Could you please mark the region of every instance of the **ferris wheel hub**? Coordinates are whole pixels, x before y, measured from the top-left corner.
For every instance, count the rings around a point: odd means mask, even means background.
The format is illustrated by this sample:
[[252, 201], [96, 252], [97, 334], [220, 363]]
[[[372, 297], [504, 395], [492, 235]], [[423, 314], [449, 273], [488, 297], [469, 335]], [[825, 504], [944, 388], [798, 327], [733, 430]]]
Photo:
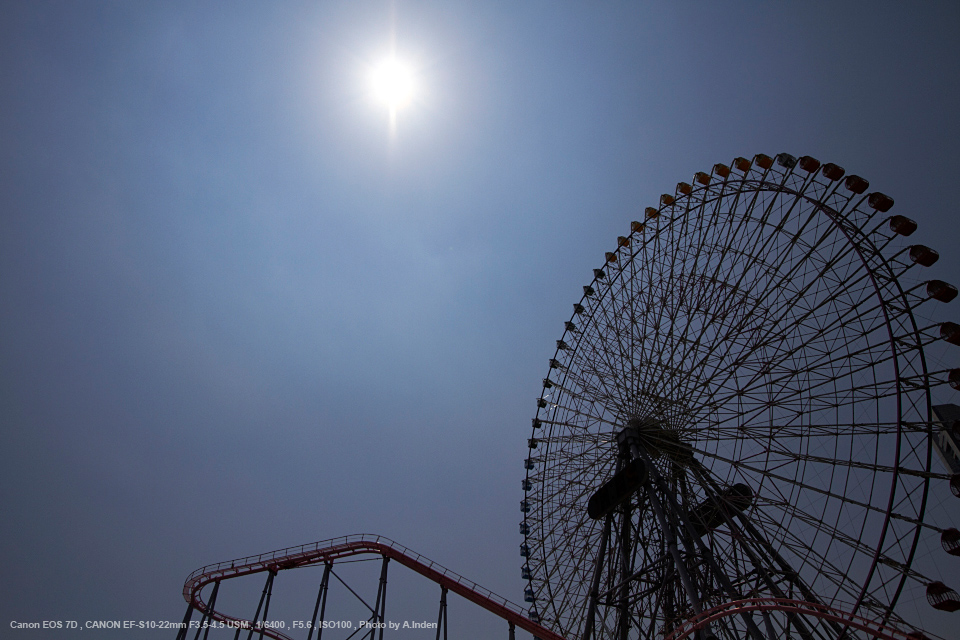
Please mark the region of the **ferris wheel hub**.
[[668, 460], [678, 467], [685, 467], [694, 462], [693, 451], [691, 445], [683, 440], [679, 432], [674, 428], [663, 422], [653, 419], [631, 418], [624, 429], [618, 433], [617, 440], [621, 457], [630, 458], [629, 446], [632, 441], [645, 449], [651, 459], [655, 460], [659, 458]]

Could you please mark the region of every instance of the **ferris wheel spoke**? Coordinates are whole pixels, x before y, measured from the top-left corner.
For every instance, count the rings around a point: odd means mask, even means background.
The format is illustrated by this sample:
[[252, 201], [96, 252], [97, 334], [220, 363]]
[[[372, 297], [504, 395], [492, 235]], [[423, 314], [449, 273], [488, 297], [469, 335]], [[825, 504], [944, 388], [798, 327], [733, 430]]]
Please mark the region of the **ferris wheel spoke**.
[[[565, 373], [560, 382], [554, 384], [572, 393], [568, 387], [575, 386], [582, 392], [575, 396], [592, 404], [599, 403], [608, 406], [614, 405], [621, 395], [619, 390], [615, 388], [616, 380], [604, 375], [601, 371], [594, 369], [589, 369], [584, 372], [590, 377], [571, 372]], [[614, 386], [613, 390], [607, 382], [612, 382]], [[600, 386], [595, 385], [594, 381], [598, 382]]]
[[[718, 341], [719, 343], [727, 345], [728, 349], [721, 357], [716, 367], [719, 369], [726, 359], [732, 348], [737, 342], [733, 338], [734, 330], [742, 330], [742, 327], [736, 327]], [[758, 340], [747, 344], [745, 348], [755, 351], [766, 344], [772, 347], [780, 336], [772, 333], [774, 329], [771, 329], [766, 335], [765, 339]], [[810, 349], [809, 336], [805, 336], [806, 340], [797, 340], [793, 348], [789, 351], [781, 354], [781, 361], [790, 355], [794, 355], [802, 349]], [[720, 381], [721, 386], [735, 374], [737, 370], [735, 366], [730, 368], [726, 379]], [[834, 326], [840, 326], [844, 323], [850, 323], [850, 318], [843, 318], [835, 321]], [[734, 365], [745, 357], [741, 356], [733, 361]], [[865, 350], [873, 349], [873, 345], [868, 345]], [[829, 351], [825, 349], [822, 355], [828, 355]], [[700, 365], [706, 364], [705, 360], [701, 360]], [[777, 323], [772, 323], [771, 327], [776, 327]], [[713, 354], [708, 352], [711, 357]]]
[[[695, 396], [696, 402], [702, 405], [717, 405], [721, 402], [716, 400], [716, 396], [719, 391], [726, 389], [731, 389], [730, 393], [739, 395], [757, 385], [786, 384], [805, 371], [794, 367], [776, 366], [769, 360], [764, 363], [757, 363], [756, 367], [758, 371], [750, 381], [750, 387], [744, 381], [734, 378], [732, 373], [716, 381], [712, 393], [708, 391], [703, 391]], [[696, 364], [698, 369], [709, 371], [733, 370], [742, 372], [751, 368], [749, 361], [719, 362], [712, 364], [708, 361], [702, 360]], [[780, 362], [785, 360], [800, 348], [795, 346], [792, 352], [784, 352], [779, 358]], [[831, 382], [835, 380], [836, 376], [825, 377], [824, 382]], [[740, 386], [731, 386], [733, 382], [737, 382]], [[869, 370], [870, 366], [865, 366], [862, 370]], [[785, 372], [779, 374], [780, 369]], [[852, 373], [859, 373], [857, 369]], [[708, 374], [707, 378], [712, 379]], [[762, 378], [766, 374], [766, 379]]]
[[[811, 253], [830, 237], [828, 229], [810, 248], [808, 254], [797, 261], [793, 267], [781, 274], [779, 280], [770, 282], [765, 289], [764, 296], [755, 300], [745, 317], [749, 317], [761, 307], [769, 296], [783, 296], [783, 292], [789, 289], [789, 285], [795, 278], [800, 267], [810, 261]], [[847, 248], [828, 262], [826, 266], [821, 266], [818, 276], [822, 277], [831, 264], [837, 264], [841, 258], [850, 257], [853, 252], [853, 248]], [[783, 254], [770, 261], [765, 270], [765, 276], [769, 278], [780, 269], [777, 265], [783, 264]], [[796, 291], [788, 300], [780, 320], [788, 314], [792, 308], [791, 300], [796, 302], [804, 299], [803, 294], [807, 291]], [[817, 282], [818, 278], [808, 278], [808, 287]], [[759, 251], [753, 250], [751, 256], [762, 255]], [[748, 270], [744, 270], [741, 275], [741, 279], [747, 275]], [[830, 299], [822, 299], [819, 304], [828, 303]], [[784, 249], [790, 249], [794, 243], [788, 243]], [[861, 282], [866, 279], [866, 274], [860, 277]], [[769, 323], [776, 327], [779, 323]], [[809, 219], [816, 214], [815, 210]]]
[[[637, 279], [643, 281], [643, 285], [636, 294], [641, 305], [655, 310], [656, 316], [652, 318], [650, 324], [653, 330], [652, 335], [637, 334], [640, 328], [640, 324], [634, 323], [631, 328], [631, 343], [634, 347], [634, 352], [623, 362], [632, 364], [638, 359], [636, 349], [639, 348], [641, 354], [651, 354], [640, 359], [647, 359], [661, 351], [663, 347], [660, 327], [664, 325], [664, 313], [665, 305], [658, 303], [658, 299], [662, 294], [657, 282], [668, 282], [674, 279], [674, 256], [668, 262], [669, 267], [658, 273], [648, 268], [645, 274], [641, 273]], [[654, 389], [661, 385], [654, 385], [651, 377], [654, 373], [650, 371], [646, 377], [636, 378], [633, 387], [635, 393], [642, 389]], [[658, 245], [662, 235], [658, 233], [655, 237]], [[637, 260], [632, 260], [631, 265], [639, 264]], [[655, 246], [654, 252], [659, 253], [659, 247]], [[653, 264], [662, 264], [658, 260]]]
[[[725, 234], [723, 228], [716, 225], [711, 225], [711, 229], [717, 228], [714, 236], [717, 240], [715, 246], [721, 249], [716, 260], [712, 261], [714, 265], [714, 272], [711, 277], [715, 280], [720, 280], [718, 276], [721, 269], [725, 263], [724, 259], [728, 251], [732, 250], [729, 238], [735, 238], [740, 237], [745, 244], [752, 238], [762, 237], [762, 233], [774, 208], [780, 208], [780, 221], [774, 228], [779, 229], [785, 226], [794, 207], [800, 201], [794, 197], [785, 211], [782, 206], [783, 202], [780, 197], [772, 197], [753, 228], [754, 232], [753, 236], [738, 233], [734, 235]], [[735, 206], [723, 209], [729, 220], [740, 219], [739, 229], [746, 223], [748, 217], [740, 214]], [[769, 234], [758, 249], [765, 254], [776, 234]], [[718, 197], [715, 202], [714, 217], [719, 218], [721, 214], [722, 197]], [[758, 190], [758, 196], [762, 191]]]
[[[884, 515], [888, 514], [886, 508], [862, 502], [820, 487], [784, 475], [771, 473], [768, 469], [760, 468], [737, 461], [700, 449], [692, 447], [693, 451], [707, 457], [718, 460], [739, 471], [746, 471], [759, 477], [766, 477], [781, 483], [793, 485], [801, 489], [822, 495], [829, 498], [873, 512]], [[889, 517], [941, 533], [942, 529], [916, 518], [899, 514], [891, 511]]]
[[[600, 341], [600, 345], [588, 342], [581, 341], [581, 348], [588, 353], [583, 353], [578, 348], [578, 354], [582, 353], [582, 357], [587, 364], [583, 367], [585, 373], [596, 379], [603, 387], [602, 397], [611, 405], [618, 401], [622, 402], [626, 398], [628, 391], [623, 383], [624, 379], [613, 367], [610, 354], [601, 348], [604, 341], [595, 336], [590, 336]], [[568, 373], [567, 378], [572, 378], [586, 388], [591, 388], [590, 384], [586, 378]], [[608, 363], [604, 370], [599, 369], [594, 362]]]
[[[568, 376], [575, 370], [576, 365], [587, 365], [596, 370], [596, 367], [592, 365], [592, 358], [606, 363], [608, 369], [614, 364], [609, 359], [606, 349], [598, 349], [597, 345], [585, 340], [587, 328], [580, 330], [578, 339], [570, 359], [573, 366], [569, 366], [565, 375]], [[587, 322], [594, 322], [593, 317], [597, 312], [597, 308], [592, 308]], [[602, 378], [598, 378], [601, 383], [605, 385], [606, 381]], [[589, 354], [582, 353], [586, 349], [592, 350]], [[607, 389], [608, 394], [613, 395], [612, 391]]]
[[538, 421], [541, 427], [552, 427], [574, 429], [579, 431], [588, 429], [588, 426], [577, 422], [562, 420], [556, 420], [545, 418], [537, 418]]
[[[875, 345], [869, 344], [853, 352], [848, 352], [841, 356], [827, 349], [820, 350], [819, 359], [815, 364], [824, 370], [821, 374], [816, 366], [808, 365], [802, 369], [784, 367], [774, 367], [771, 362], [760, 367], [756, 375], [740, 388], [750, 389], [748, 385], [781, 384], [794, 379], [802, 373], [810, 377], [817, 376], [821, 378], [820, 384], [827, 384], [835, 382], [839, 374], [833, 368], [847, 363], [847, 368], [841, 372], [845, 375], [854, 375], [876, 370], [877, 365], [883, 364], [896, 358], [889, 350], [889, 345]], [[818, 350], [808, 345], [796, 344], [788, 351], [781, 352], [778, 359], [781, 363], [804, 349], [808, 356], [810, 352], [816, 354]], [[718, 382], [718, 388], [723, 389], [730, 381], [742, 382], [729, 374]], [[741, 366], [747, 362], [735, 361], [728, 364], [734, 367]], [[862, 357], [865, 361], [863, 365], [855, 366], [856, 360]], [[873, 360], [866, 361], [868, 356], [877, 352], [884, 355], [876, 355]], [[714, 368], [718, 369], [729, 363], [718, 363]], [[865, 337], [874, 331], [870, 331], [860, 335]], [[892, 384], [896, 381], [891, 379], [888, 383]]]
[[808, 463], [815, 463], [832, 466], [845, 467], [866, 470], [876, 473], [892, 474], [902, 474], [925, 479], [933, 479], [949, 481], [951, 474], [915, 470], [898, 466], [894, 467], [888, 465], [864, 463], [852, 460], [833, 459], [807, 454], [799, 454], [773, 445], [768, 451], [778, 456]]
[[[896, 389], [895, 381], [880, 381], [865, 385], [848, 387], [845, 401], [839, 403], [836, 398], [829, 402], [820, 401], [817, 405], [808, 405], [804, 412], [808, 413], [824, 409], [834, 409], [860, 401], [855, 395], [862, 392], [873, 398], [879, 399], [894, 393]], [[788, 390], [788, 394], [778, 396], [776, 403], [769, 400], [758, 403], [757, 411], [762, 411], [774, 406], [782, 406], [806, 396], [811, 391], [817, 391], [828, 385], [837, 383], [835, 377], [827, 378], [819, 382], [805, 380], [803, 386], [799, 385], [792, 387], [783, 384], [794, 378], [786, 375], [768, 382], [772, 385], [776, 383]], [[747, 394], [740, 390], [728, 390], [728, 395], [717, 398], [709, 398], [709, 402], [704, 401], [703, 405], [715, 408], [719, 408], [730, 402], [735, 398], [743, 397]], [[867, 366], [847, 371], [848, 376], [859, 374], [872, 370]], [[885, 362], [893, 359], [893, 356], [878, 356], [878, 360]], [[745, 422], [752, 422], [751, 415], [744, 415]], [[840, 358], [835, 358], [830, 363], [836, 363]]]
[[[811, 335], [800, 334], [792, 338], [793, 345], [788, 348], [781, 347], [785, 343], [783, 335], [768, 335], [765, 340], [752, 341], [749, 345], [752, 351], [745, 356], [741, 355], [731, 361], [719, 360], [714, 367], [719, 369], [728, 364], [741, 365], [751, 363], [751, 353], [771, 351], [776, 354], [776, 360], [771, 357], [757, 362], [757, 370], [752, 379], [748, 379], [744, 386], [748, 388], [752, 385], [779, 381], [769, 377], [775, 371], [774, 362], [783, 363], [801, 353], [808, 358], [807, 364], [801, 369], [783, 367], [791, 377], [803, 372], [809, 375], [818, 375], [818, 368], [844, 362], [844, 358], [824, 359], [836, 355], [836, 349], [831, 349], [843, 336], [834, 333], [831, 337], [833, 344], [826, 344], [819, 348], [814, 340], [828, 337], [827, 330], [831, 331], [852, 324], [853, 319], [845, 319], [833, 326], [823, 328]], [[857, 352], [846, 352], [847, 357], [855, 362], [857, 356], [868, 355], [878, 349], [889, 349], [889, 342], [876, 344], [865, 341], [869, 336], [882, 330], [883, 326], [878, 324], [874, 326], [862, 326], [857, 338], [865, 343]], [[862, 370], [875, 369], [880, 362], [871, 360], [864, 363], [862, 369], [848, 369], [844, 372], [856, 373]], [[826, 381], [833, 381], [836, 376], [830, 368], [825, 373], [832, 375], [819, 374]], [[702, 360], [700, 364], [707, 365], [710, 360]], [[816, 360], [809, 360], [810, 355], [818, 356]], [[729, 356], [725, 353], [723, 359]]]
[[[569, 395], [593, 404], [600, 404], [604, 406], [614, 406], [624, 397], [618, 388], [617, 393], [611, 392], [606, 380], [612, 377], [600, 371], [586, 371], [590, 376], [589, 378], [572, 374], [565, 376], [561, 382], [553, 384]], [[594, 385], [593, 380], [600, 381], [600, 386]], [[611, 381], [616, 385], [616, 380]]]
[[548, 446], [559, 445], [578, 445], [589, 444], [598, 447], [603, 444], [609, 444], [612, 440], [609, 435], [585, 432], [579, 429], [575, 432], [563, 435], [548, 435], [535, 438], [537, 445], [543, 444]]
[[[556, 408], [566, 414], [570, 414], [582, 418], [590, 423], [584, 426], [587, 428], [594, 424], [603, 424], [614, 427], [618, 424], [610, 418], [606, 418], [596, 413], [589, 413], [578, 409], [568, 405], [556, 405]], [[555, 421], [559, 422], [563, 421]]]
[[[585, 497], [595, 489], [590, 482], [592, 478], [590, 469], [584, 468], [576, 473], [572, 473], [568, 483], [565, 487], [556, 491], [548, 492], [542, 488], [540, 495], [541, 503], [554, 504], [560, 508], [568, 508], [572, 505], [581, 503]], [[557, 526], [568, 527], [569, 523], [557, 523]]]
[[[755, 221], [755, 233], [751, 238], [762, 241], [760, 245], [756, 245], [739, 251], [740, 255], [750, 264], [754, 264], [760, 259], [756, 256], [770, 255], [770, 261], [763, 275], [768, 277], [779, 270], [778, 266], [784, 263], [789, 250], [793, 248], [794, 242], [785, 243], [771, 254], [770, 250], [774, 244], [786, 234], [786, 225], [789, 220], [793, 209], [800, 201], [798, 197], [794, 197], [789, 208], [781, 213], [779, 222], [772, 226], [768, 221], [768, 212], [760, 219]], [[790, 282], [794, 274], [795, 268], [782, 275], [780, 282], [772, 283], [766, 290], [770, 293], [777, 293], [780, 287]], [[749, 273], [748, 269], [741, 269], [737, 281], [729, 285], [737, 291]], [[804, 228], [814, 220], [816, 212], [811, 212], [794, 236], [798, 239]], [[720, 237], [719, 242], [720, 246], [728, 247], [729, 242]], [[755, 301], [755, 307], [749, 311], [755, 311], [763, 299]], [[719, 277], [719, 272], [715, 272], [713, 278], [719, 280], [723, 280]], [[728, 265], [732, 269], [738, 263], [732, 262]], [[777, 203], [775, 198], [771, 203]]]
[[[778, 502], [766, 499], [763, 502], [763, 507], [771, 507], [790, 515], [792, 519], [800, 522], [816, 530], [820, 533], [824, 533], [831, 538], [831, 542], [838, 542], [844, 544], [856, 554], [862, 554], [866, 556], [872, 555], [876, 549], [864, 543], [861, 539], [854, 537], [837, 527], [799, 508], [794, 504], [786, 502]], [[827, 546], [820, 555], [824, 555], [830, 550]], [[854, 561], [857, 555], [850, 555], [850, 562]], [[849, 571], [849, 567], [844, 571]]]
[[[856, 585], [850, 585], [846, 578], [847, 572], [819, 554], [814, 545], [800, 537], [791, 529], [783, 528], [780, 523], [759, 511], [752, 514], [764, 530], [775, 532], [775, 539], [780, 542], [780, 550], [788, 553], [785, 559], [801, 576], [809, 578], [809, 583], [814, 589], [820, 581], [826, 580], [836, 588], [838, 593], [833, 597], [832, 601], [852, 602], [858, 597], [859, 591]], [[844, 601], [840, 594], [847, 596], [848, 600]], [[804, 567], [809, 567], [809, 571], [804, 571]], [[828, 605], [833, 603], [828, 601]]]
[[[819, 438], [834, 439], [843, 436], [870, 435], [874, 436], [895, 435], [900, 432], [896, 423], [884, 422], [838, 422], [827, 424], [804, 423], [794, 424], [782, 424], [772, 425], [768, 424], [716, 425], [711, 427], [712, 438], [718, 440], [747, 438], [751, 440], [776, 438], [780, 440], [789, 439], [814, 439]], [[923, 437], [927, 437], [930, 428], [924, 424], [916, 431]]]

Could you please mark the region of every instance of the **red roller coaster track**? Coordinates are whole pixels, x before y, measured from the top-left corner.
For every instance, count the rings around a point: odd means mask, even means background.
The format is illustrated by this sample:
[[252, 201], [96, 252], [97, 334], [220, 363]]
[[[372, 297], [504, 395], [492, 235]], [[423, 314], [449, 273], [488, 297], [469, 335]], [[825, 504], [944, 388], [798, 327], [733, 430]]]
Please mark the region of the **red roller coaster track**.
[[[233, 578], [266, 572], [274, 574], [284, 570], [329, 563], [352, 556], [370, 554], [393, 560], [542, 640], [566, 640], [561, 636], [525, 616], [522, 607], [494, 593], [411, 550], [383, 536], [368, 534], [357, 534], [279, 550], [205, 566], [191, 573], [184, 584], [183, 595], [189, 605], [209, 618], [231, 626], [245, 629], [256, 628], [258, 634], [278, 640], [292, 640], [289, 636], [266, 626], [256, 626], [256, 622], [227, 615], [217, 611], [201, 598], [204, 586]], [[689, 638], [705, 625], [726, 617], [752, 611], [777, 611], [829, 620], [852, 630], [863, 632], [878, 640], [912, 640], [918, 636], [856, 615], [852, 615], [824, 605], [789, 599], [753, 598], [729, 602], [701, 613], [688, 620], [667, 636], [665, 640], [681, 640]]]
[[[265, 572], [277, 573], [284, 570], [326, 563], [350, 556], [372, 554], [393, 560], [509, 622], [543, 640], [566, 640], [563, 636], [541, 626], [524, 615], [522, 607], [445, 568], [417, 553], [383, 536], [368, 534], [357, 534], [279, 550], [205, 566], [191, 573], [184, 584], [183, 595], [188, 604], [213, 620], [250, 629], [251, 621], [229, 616], [211, 609], [201, 598], [201, 591], [206, 585], [237, 577]], [[261, 633], [276, 640], [292, 640], [275, 629], [264, 628]]]
[[751, 598], [742, 600], [728, 602], [703, 612], [690, 618], [666, 636], [664, 640], [682, 640], [693, 637], [694, 633], [706, 625], [727, 617], [753, 611], [777, 611], [823, 619], [839, 624], [846, 628], [864, 632], [876, 640], [913, 640], [918, 637], [915, 632], [906, 632], [888, 625], [856, 615], [842, 612], [838, 610], [824, 605], [803, 601], [778, 598]]

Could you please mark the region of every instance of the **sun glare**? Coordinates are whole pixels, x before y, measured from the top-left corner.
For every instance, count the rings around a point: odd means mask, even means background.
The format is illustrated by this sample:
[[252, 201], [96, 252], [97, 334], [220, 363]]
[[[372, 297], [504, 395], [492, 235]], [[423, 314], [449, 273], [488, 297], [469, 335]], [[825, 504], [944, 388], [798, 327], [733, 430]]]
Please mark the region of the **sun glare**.
[[392, 57], [385, 60], [373, 69], [371, 76], [371, 82], [374, 95], [378, 100], [387, 105], [392, 112], [399, 108], [406, 106], [412, 99], [414, 87], [413, 76], [408, 66]]

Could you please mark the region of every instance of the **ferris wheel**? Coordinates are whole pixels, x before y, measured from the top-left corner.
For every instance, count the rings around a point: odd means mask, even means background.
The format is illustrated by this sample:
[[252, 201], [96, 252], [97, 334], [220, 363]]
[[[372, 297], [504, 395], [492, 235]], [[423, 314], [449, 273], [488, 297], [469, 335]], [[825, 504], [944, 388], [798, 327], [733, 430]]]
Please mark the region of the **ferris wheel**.
[[948, 553], [960, 554], [951, 532], [924, 522], [930, 484], [960, 480], [931, 465], [932, 387], [945, 384], [960, 390], [960, 369], [931, 370], [923, 350], [937, 340], [960, 345], [960, 325], [921, 321], [918, 307], [953, 300], [958, 290], [946, 282], [922, 279], [922, 270], [938, 260], [936, 250], [905, 240], [917, 227], [908, 217], [888, 214], [894, 202], [839, 166], [808, 157], [758, 155], [698, 173], [631, 225], [574, 305], [543, 383], [525, 465], [521, 554], [530, 616], [567, 638], [795, 638], [886, 637], [869, 625], [902, 625], [894, 607], [904, 591], [922, 589], [937, 609], [960, 610], [960, 598], [949, 586], [926, 577], [912, 567], [921, 533], [940, 533]]

